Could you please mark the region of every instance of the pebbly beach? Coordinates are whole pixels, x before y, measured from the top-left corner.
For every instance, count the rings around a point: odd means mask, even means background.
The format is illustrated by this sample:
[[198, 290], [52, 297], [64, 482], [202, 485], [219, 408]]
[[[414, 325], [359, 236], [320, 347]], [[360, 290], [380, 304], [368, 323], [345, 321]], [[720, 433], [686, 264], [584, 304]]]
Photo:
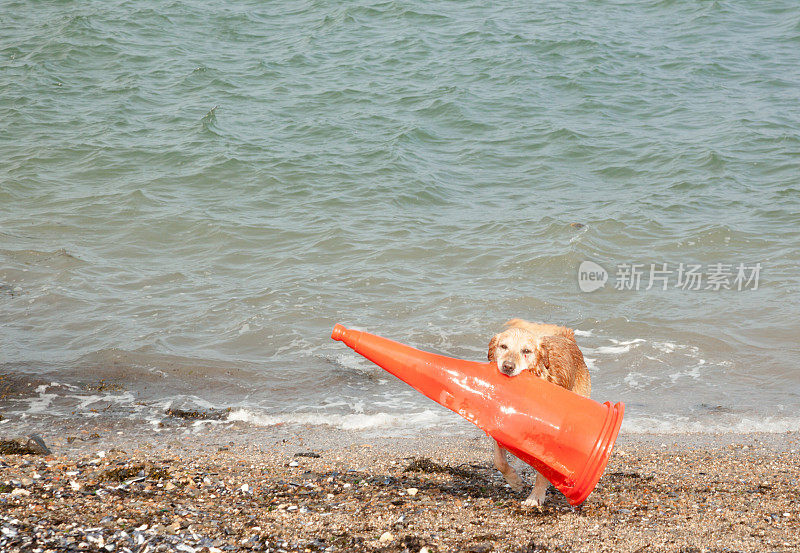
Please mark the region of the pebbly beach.
[[0, 460], [0, 548], [4, 551], [54, 551], [191, 552], [245, 551], [520, 552], [620, 551], [629, 552], [726, 552], [796, 551], [800, 546], [800, 467], [796, 462], [800, 441], [798, 433], [688, 436], [649, 435], [621, 436], [600, 483], [585, 503], [575, 509], [551, 487], [544, 507], [525, 510], [520, 504], [525, 495], [513, 493], [491, 465], [489, 442], [478, 432], [462, 437], [365, 437], [363, 433], [282, 427], [258, 428], [239, 422], [203, 426], [187, 422], [144, 437], [104, 425], [42, 436], [52, 454], [3, 454]]

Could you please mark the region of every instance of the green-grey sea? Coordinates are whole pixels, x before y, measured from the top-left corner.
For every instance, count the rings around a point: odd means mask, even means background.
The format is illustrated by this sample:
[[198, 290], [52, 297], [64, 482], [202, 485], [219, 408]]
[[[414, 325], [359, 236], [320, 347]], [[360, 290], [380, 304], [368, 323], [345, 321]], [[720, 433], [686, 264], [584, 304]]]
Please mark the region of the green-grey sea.
[[167, 408], [232, 408], [229, 420], [397, 432], [466, 432], [471, 426], [328, 337], [336, 321], [455, 358], [483, 360], [490, 337], [512, 316], [573, 326], [592, 374], [594, 399], [626, 402], [625, 432], [778, 432], [800, 429], [800, 5], [795, 1], [563, 1], [559, 2], [391, 1], [18, 1], [0, 0], [0, 427], [51, 428], [56, 417], [90, 422], [100, 417], [160, 422]]

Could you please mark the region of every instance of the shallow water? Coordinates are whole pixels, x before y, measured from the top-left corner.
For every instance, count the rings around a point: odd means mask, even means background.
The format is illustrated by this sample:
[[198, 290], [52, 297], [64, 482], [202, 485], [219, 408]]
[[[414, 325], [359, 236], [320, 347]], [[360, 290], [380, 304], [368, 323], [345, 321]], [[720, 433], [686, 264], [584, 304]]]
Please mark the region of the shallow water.
[[[460, 432], [468, 425], [328, 338], [336, 321], [448, 355], [483, 360], [489, 338], [511, 316], [574, 326], [591, 371], [595, 399], [627, 402], [625, 432], [728, 432], [797, 430], [800, 426], [800, 332], [797, 328], [800, 254], [800, 10], [794, 2], [662, 2], [649, 6], [625, 2], [563, 2], [553, 6], [462, 2], [257, 3], [234, 0], [213, 11], [200, 2], [0, 3], [0, 150], [0, 359], [3, 425], [51, 425], [51, 417], [112, 417], [159, 421], [168, 406], [234, 407], [232, 418], [267, 424], [292, 423], [403, 432]], [[724, 290], [677, 287], [679, 264], [699, 264], [705, 288], [716, 263], [730, 264]], [[578, 267], [589, 259], [610, 272], [606, 286], [589, 294], [579, 288]], [[618, 268], [631, 262], [644, 265], [639, 290], [616, 290]], [[754, 267], [760, 267], [757, 280], [735, 282], [738, 266]], [[652, 263], [671, 271], [647, 291]]]

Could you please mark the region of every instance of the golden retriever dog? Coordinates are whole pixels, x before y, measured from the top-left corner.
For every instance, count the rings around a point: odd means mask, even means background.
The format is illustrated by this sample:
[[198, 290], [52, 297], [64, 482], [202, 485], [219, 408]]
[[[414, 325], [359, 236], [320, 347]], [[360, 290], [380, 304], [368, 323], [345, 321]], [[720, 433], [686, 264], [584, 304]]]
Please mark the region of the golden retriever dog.
[[[537, 376], [586, 397], [590, 396], [591, 385], [588, 371], [581, 352], [575, 340], [573, 329], [555, 325], [529, 322], [521, 319], [513, 319], [505, 323], [507, 329], [494, 336], [489, 343], [488, 356], [489, 361], [496, 364], [497, 370], [511, 378], [527, 370], [531, 371]], [[517, 472], [508, 463], [507, 452], [494, 440], [494, 465], [503, 475], [508, 484], [516, 491], [522, 491], [524, 484]], [[522, 503], [526, 506], [540, 506], [544, 503], [549, 482], [537, 472], [534, 487], [528, 498]]]

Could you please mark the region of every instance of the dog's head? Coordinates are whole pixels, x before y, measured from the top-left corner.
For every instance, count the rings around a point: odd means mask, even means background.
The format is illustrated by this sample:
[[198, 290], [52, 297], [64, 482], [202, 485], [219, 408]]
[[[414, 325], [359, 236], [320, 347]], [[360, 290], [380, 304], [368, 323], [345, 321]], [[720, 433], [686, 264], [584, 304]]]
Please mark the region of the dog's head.
[[498, 370], [508, 376], [515, 376], [526, 370], [533, 370], [536, 374], [540, 372], [537, 368], [546, 362], [546, 352], [538, 336], [524, 329], [518, 328], [510, 328], [493, 337], [489, 343], [488, 356], [489, 361], [496, 364]]

